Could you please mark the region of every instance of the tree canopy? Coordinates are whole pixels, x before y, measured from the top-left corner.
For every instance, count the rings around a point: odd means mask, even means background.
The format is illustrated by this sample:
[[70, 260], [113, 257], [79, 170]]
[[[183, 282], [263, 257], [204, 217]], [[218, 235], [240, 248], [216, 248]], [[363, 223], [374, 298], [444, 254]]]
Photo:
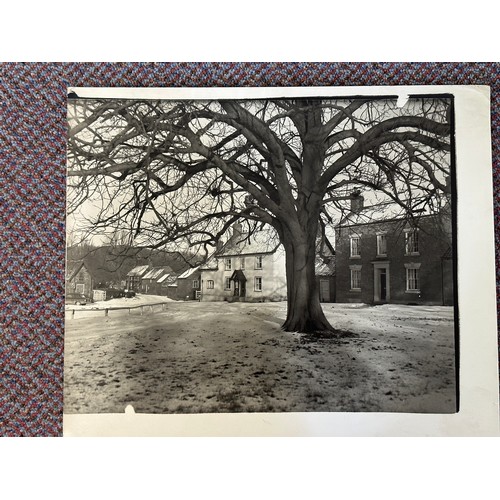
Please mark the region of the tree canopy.
[[[314, 241], [327, 225], [338, 221], [353, 193], [367, 193], [373, 205], [396, 204], [407, 214], [439, 210], [449, 189], [452, 101], [445, 97], [414, 97], [400, 107], [396, 98], [360, 98], [347, 99], [292, 99], [193, 101], [145, 100], [70, 100], [68, 109], [69, 139], [68, 146], [69, 212], [81, 211], [87, 202], [94, 205], [93, 216], [87, 218], [87, 228], [95, 232], [128, 228], [139, 243], [160, 249], [172, 243], [203, 249], [207, 255], [235, 221], [243, 221], [249, 233], [264, 225], [273, 227], [287, 254], [288, 306], [296, 308], [305, 319], [284, 324], [287, 329], [318, 329], [330, 327], [325, 319], [308, 321], [308, 315], [318, 317], [313, 280]], [[303, 297], [298, 289], [305, 286], [313, 288]]]

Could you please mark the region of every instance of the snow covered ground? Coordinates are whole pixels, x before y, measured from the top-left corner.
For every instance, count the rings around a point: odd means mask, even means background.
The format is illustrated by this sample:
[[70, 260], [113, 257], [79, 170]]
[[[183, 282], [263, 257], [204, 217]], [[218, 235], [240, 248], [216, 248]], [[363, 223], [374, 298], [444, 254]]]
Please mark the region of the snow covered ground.
[[137, 294], [136, 296], [129, 298], [124, 297], [122, 298], [116, 298], [105, 301], [98, 301], [91, 303], [89, 303], [84, 306], [70, 305], [66, 305], [66, 309], [86, 310], [110, 308], [115, 307], [131, 307], [161, 302], [172, 302], [173, 300], [167, 297], [163, 296], [141, 294]]
[[[336, 328], [353, 332], [353, 337], [309, 342], [303, 335], [281, 331], [280, 326], [286, 315], [286, 303], [169, 302], [162, 310], [146, 311], [143, 316], [122, 311], [110, 311], [108, 318], [96, 310], [83, 315], [79, 311], [66, 324], [65, 353], [65, 413], [123, 412], [128, 403], [134, 406], [136, 412], [165, 413], [327, 411], [362, 411], [451, 413], [455, 411], [455, 360], [453, 308], [392, 305], [371, 307], [363, 304], [324, 304], [325, 315]], [[156, 301], [152, 296], [141, 296], [138, 300]]]

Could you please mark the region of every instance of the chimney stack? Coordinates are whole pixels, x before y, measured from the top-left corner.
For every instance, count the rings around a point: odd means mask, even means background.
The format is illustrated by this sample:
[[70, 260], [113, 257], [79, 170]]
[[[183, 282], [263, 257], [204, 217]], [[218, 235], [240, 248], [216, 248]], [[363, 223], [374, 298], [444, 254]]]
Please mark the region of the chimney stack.
[[239, 238], [242, 234], [242, 224], [238, 222], [232, 225], [232, 231], [233, 229], [232, 237], [235, 238]]
[[363, 208], [364, 204], [364, 197], [362, 196], [360, 191], [353, 191], [351, 195], [350, 201], [351, 203], [351, 212], [354, 213], [360, 213]]

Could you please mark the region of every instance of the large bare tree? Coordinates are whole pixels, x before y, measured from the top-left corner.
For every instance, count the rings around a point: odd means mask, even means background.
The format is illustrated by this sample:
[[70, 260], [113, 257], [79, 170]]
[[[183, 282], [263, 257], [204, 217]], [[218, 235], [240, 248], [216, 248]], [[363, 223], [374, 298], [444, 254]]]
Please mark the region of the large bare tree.
[[70, 211], [79, 210], [92, 199], [97, 215], [87, 220], [91, 231], [102, 231], [112, 228], [127, 228], [141, 244], [161, 249], [172, 242], [210, 251], [235, 221], [244, 221], [250, 232], [263, 225], [273, 228], [286, 253], [286, 264], [288, 312], [283, 328], [288, 331], [314, 332], [332, 329], [321, 308], [315, 278], [315, 260], [318, 238], [325, 233], [325, 225], [334, 221], [353, 192], [371, 192], [375, 203], [392, 202], [409, 214], [439, 208], [446, 191], [450, 160], [451, 104], [449, 98], [410, 98], [402, 107], [395, 99], [300, 99], [192, 101], [104, 100], [70, 99], [68, 166]]

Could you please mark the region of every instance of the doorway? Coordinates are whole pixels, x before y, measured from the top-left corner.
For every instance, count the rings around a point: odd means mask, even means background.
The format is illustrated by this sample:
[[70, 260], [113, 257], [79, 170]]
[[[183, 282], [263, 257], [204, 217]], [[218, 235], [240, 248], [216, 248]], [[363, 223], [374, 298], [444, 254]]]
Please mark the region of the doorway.
[[381, 269], [379, 270], [380, 282], [380, 300], [384, 303], [387, 299], [387, 273], [385, 269]]
[[389, 262], [374, 262], [374, 303], [387, 303], [390, 299], [390, 283]]
[[319, 283], [320, 285], [319, 292], [320, 290], [320, 302], [330, 302], [330, 285], [329, 280], [326, 280], [320, 279]]
[[239, 300], [239, 298], [245, 299], [246, 294], [246, 278], [242, 270], [235, 270], [233, 274], [230, 279], [230, 280], [234, 282], [233, 292], [233, 296], [234, 300]]

